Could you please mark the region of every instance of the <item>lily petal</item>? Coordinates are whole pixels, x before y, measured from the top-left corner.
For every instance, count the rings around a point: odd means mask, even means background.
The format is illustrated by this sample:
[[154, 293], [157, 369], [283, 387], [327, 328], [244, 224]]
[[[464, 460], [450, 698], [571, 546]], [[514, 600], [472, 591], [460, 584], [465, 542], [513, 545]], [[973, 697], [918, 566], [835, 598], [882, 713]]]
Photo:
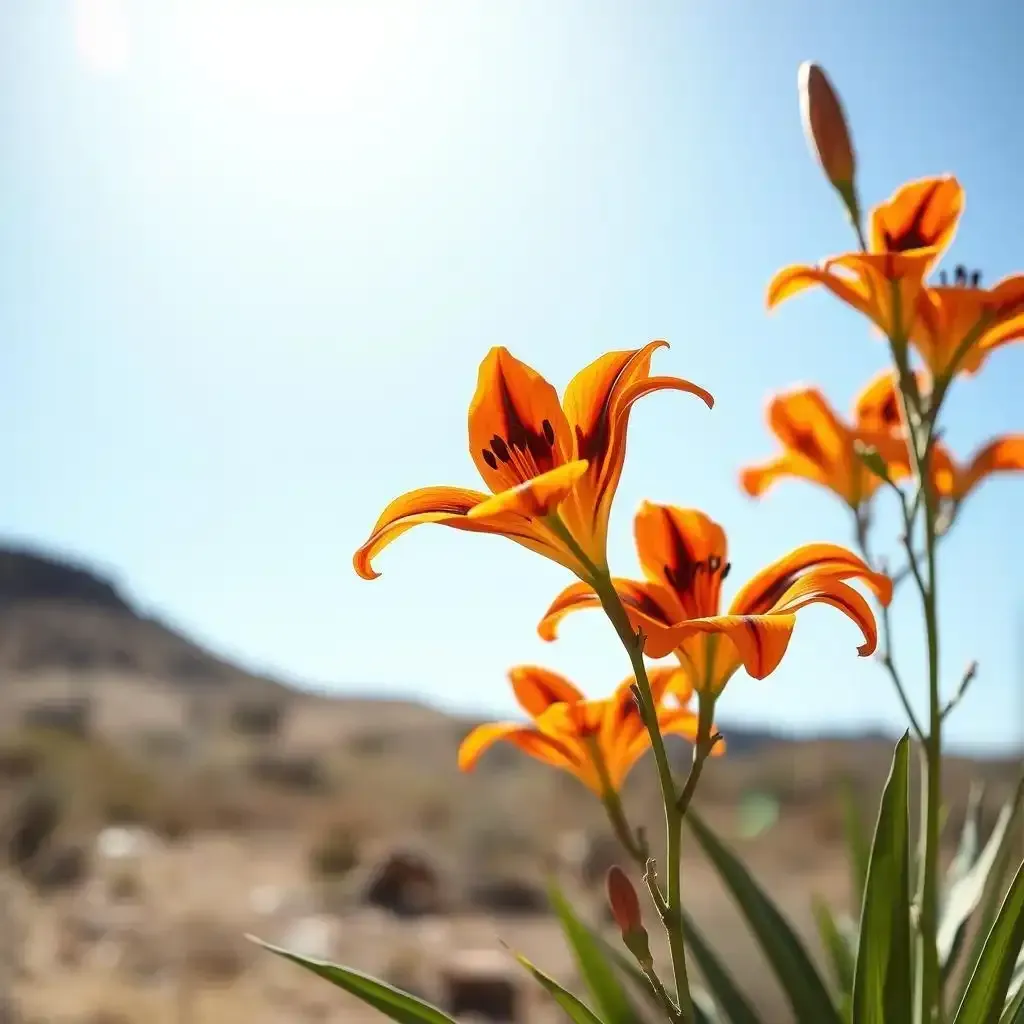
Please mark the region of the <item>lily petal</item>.
[[[663, 625], [677, 621], [683, 613], [673, 595], [663, 587], [622, 578], [613, 578], [612, 582], [621, 600], [642, 629], [643, 623]], [[600, 607], [600, 601], [590, 585], [580, 581], [564, 589], [551, 604], [538, 625], [538, 633], [543, 640], [552, 641], [556, 639], [559, 625], [564, 617], [575, 611]]]
[[575, 772], [579, 766], [580, 760], [578, 754], [568, 745], [535, 729], [516, 723], [489, 723], [474, 728], [461, 743], [458, 753], [458, 764], [461, 771], [468, 772], [473, 770], [482, 754], [497, 742], [502, 741], [510, 742], [530, 756], [548, 764]]
[[815, 543], [800, 546], [755, 574], [735, 595], [730, 608], [730, 614], [737, 615], [761, 614], [779, 610], [778, 603], [796, 582], [809, 575], [820, 576], [827, 575], [836, 580], [859, 579], [865, 583], [883, 605], [888, 605], [892, 597], [892, 581], [888, 576], [872, 571], [865, 561], [845, 547], [828, 543]]
[[568, 680], [559, 674], [539, 666], [527, 665], [513, 667], [509, 672], [509, 678], [518, 703], [534, 720], [555, 703], [575, 703], [584, 699], [583, 694]]
[[483, 479], [494, 493], [502, 492], [549, 471], [567, 461], [571, 450], [571, 435], [555, 388], [533, 369], [513, 356], [503, 347], [495, 347], [488, 352], [479, 368], [477, 387], [469, 409], [468, 425], [470, 453]]
[[358, 549], [353, 558], [353, 568], [362, 579], [371, 580], [381, 575], [372, 568], [372, 558], [396, 538], [414, 526], [424, 523], [435, 523], [476, 532], [487, 531], [487, 524], [476, 524], [466, 518], [468, 513], [487, 499], [488, 495], [475, 490], [443, 486], [421, 488], [407, 493], [393, 500], [383, 511], [366, 542]]
[[[650, 735], [645, 728], [619, 745], [608, 759], [609, 775], [615, 788], [620, 788], [631, 770], [650, 747]], [[682, 736], [692, 743], [696, 739], [698, 716], [692, 710], [684, 708], [662, 708], [657, 715], [662, 736], [671, 734]]]
[[644, 652], [653, 657], [662, 657], [695, 636], [720, 634], [725, 636], [735, 647], [748, 673], [755, 678], [762, 678], [774, 671], [785, 653], [795, 622], [795, 614], [773, 614], [753, 616], [726, 615], [685, 621], [648, 636]]
[[949, 246], [955, 234], [964, 205], [964, 190], [955, 177], [946, 175], [918, 180], [903, 185], [887, 200], [872, 209], [870, 220], [871, 251], [875, 253], [898, 252], [920, 249], [935, 249], [936, 260]]
[[765, 494], [782, 479], [800, 479], [824, 486], [829, 488], [830, 482], [820, 468], [812, 464], [804, 457], [792, 452], [785, 452], [776, 458], [760, 463], [745, 467], [740, 472], [739, 480], [741, 488], [752, 498], [759, 498]]
[[653, 583], [674, 593], [683, 613], [676, 618], [697, 617], [718, 614], [721, 585], [728, 568], [726, 535], [722, 527], [701, 511], [643, 502], [634, 519], [634, 535], [639, 558], [645, 576]]
[[777, 272], [770, 282], [767, 291], [766, 303], [769, 310], [776, 308], [779, 304], [797, 294], [818, 285], [824, 286], [843, 302], [862, 313], [871, 316], [871, 297], [867, 284], [855, 277], [841, 276], [833, 273], [826, 267], [807, 265], [791, 265]]
[[958, 500], [962, 500], [992, 474], [1001, 472], [1024, 471], [1024, 435], [1009, 435], [994, 440], [979, 450], [973, 457], [966, 470], [957, 477], [955, 494], [950, 495]]
[[587, 470], [587, 463], [583, 461], [574, 461], [559, 466], [496, 494], [472, 508], [467, 514], [473, 521], [485, 521], [490, 518], [505, 516], [511, 513], [531, 519], [541, 519], [555, 511]]
[[[905, 427], [899, 395], [896, 370], [886, 369], [874, 376], [856, 397], [854, 404], [854, 423], [861, 429], [896, 432], [905, 431]], [[917, 379], [919, 390], [927, 383], [923, 374], [917, 373]]]
[[697, 395], [711, 408], [714, 399], [707, 391], [679, 377], [649, 377], [651, 359], [655, 350], [668, 346], [666, 341], [657, 340], [640, 349], [610, 352], [596, 360], [577, 374], [567, 387], [564, 398], [564, 408], [574, 439], [574, 457], [589, 461], [589, 471], [581, 482], [563, 515], [574, 535], [586, 539], [591, 557], [604, 563], [607, 527], [611, 504], [622, 473], [630, 408], [639, 398], [658, 390], [675, 390]]

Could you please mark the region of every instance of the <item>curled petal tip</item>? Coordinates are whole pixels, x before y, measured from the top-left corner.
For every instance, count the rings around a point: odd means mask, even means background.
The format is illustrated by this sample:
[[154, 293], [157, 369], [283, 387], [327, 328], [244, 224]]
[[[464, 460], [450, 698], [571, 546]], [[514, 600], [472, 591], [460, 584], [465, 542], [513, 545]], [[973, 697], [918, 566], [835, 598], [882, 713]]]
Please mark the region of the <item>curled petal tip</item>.
[[353, 568], [356, 574], [362, 579], [367, 581], [371, 581], [380, 577], [382, 574], [374, 570], [369, 559], [365, 555], [361, 548], [353, 557], [352, 562]]

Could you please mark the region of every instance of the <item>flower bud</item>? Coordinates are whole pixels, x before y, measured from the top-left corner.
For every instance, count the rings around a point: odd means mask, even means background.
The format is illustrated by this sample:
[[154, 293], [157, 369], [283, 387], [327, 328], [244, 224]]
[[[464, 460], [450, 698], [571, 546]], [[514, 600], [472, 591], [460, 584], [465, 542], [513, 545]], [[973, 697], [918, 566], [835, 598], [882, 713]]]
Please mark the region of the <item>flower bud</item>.
[[623, 942], [640, 964], [645, 967], [653, 963], [650, 951], [648, 934], [643, 925], [638, 895], [630, 879], [620, 867], [613, 865], [607, 873], [606, 882], [607, 895], [613, 917], [620, 930]]
[[852, 188], [855, 176], [855, 157], [844, 112], [840, 101], [823, 69], [813, 62], [803, 62], [798, 73], [798, 84], [803, 125], [810, 145], [831, 184], [841, 192]]
[[623, 935], [641, 929], [643, 925], [638, 895], [630, 879], [620, 867], [613, 865], [608, 871], [606, 879], [607, 895], [613, 917]]

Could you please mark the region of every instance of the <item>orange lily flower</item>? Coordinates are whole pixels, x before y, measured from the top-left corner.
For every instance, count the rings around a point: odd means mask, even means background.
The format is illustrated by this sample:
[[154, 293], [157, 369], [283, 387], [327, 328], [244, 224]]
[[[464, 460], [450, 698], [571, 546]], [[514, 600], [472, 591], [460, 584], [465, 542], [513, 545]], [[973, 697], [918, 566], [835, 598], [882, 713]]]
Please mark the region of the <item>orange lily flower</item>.
[[[631, 768], [651, 744], [631, 691], [635, 681], [632, 676], [622, 682], [608, 699], [587, 700], [573, 684], [557, 673], [535, 666], [518, 666], [508, 673], [518, 702], [534, 722], [531, 726], [513, 722], [485, 724], [474, 728], [460, 745], [458, 760], [461, 771], [472, 771], [482, 754], [499, 740], [509, 742], [536, 759], [572, 773], [601, 798], [619, 791]], [[677, 667], [659, 667], [649, 670], [649, 679], [658, 710], [658, 720], [662, 734], [678, 734], [693, 742], [697, 731], [697, 714], [687, 706], [692, 696]], [[662, 701], [670, 686], [679, 706], [667, 706]], [[721, 741], [712, 749], [714, 754], [725, 752]]]
[[472, 459], [491, 493], [452, 487], [428, 487], [409, 492], [389, 503], [352, 561], [356, 572], [364, 579], [377, 578], [372, 559], [398, 536], [420, 523], [436, 523], [462, 530], [503, 535], [562, 564], [582, 578], [591, 579], [594, 569], [607, 572], [606, 535], [611, 503], [622, 472], [630, 408], [637, 399], [655, 391], [669, 389], [695, 394], [712, 408], [713, 396], [696, 385], [677, 377], [649, 376], [651, 356], [667, 342], [654, 341], [640, 349], [607, 353], [579, 372], [568, 385], [561, 404], [554, 388], [541, 376], [502, 347], [492, 348], [481, 363], [476, 391], [469, 409], [469, 446]]
[[890, 475], [896, 478], [910, 472], [909, 457], [905, 444], [888, 429], [852, 427], [842, 421], [819, 390], [814, 388], [799, 388], [774, 396], [769, 402], [767, 416], [770, 428], [782, 444], [783, 452], [767, 462], [742, 469], [740, 477], [741, 486], [752, 497], [760, 497], [781, 478], [791, 477], [805, 479], [830, 489], [854, 509], [871, 498], [882, 481], [865, 466], [856, 453], [856, 442], [874, 446], [890, 467]]
[[918, 295], [917, 318], [911, 341], [934, 378], [942, 379], [959, 372], [975, 374], [992, 351], [1008, 343], [1024, 337], [1024, 274], [1015, 274], [1003, 279], [990, 289], [981, 287], [979, 272], [968, 273], [964, 266], [956, 266], [953, 284], [949, 284], [944, 272], [940, 275], [941, 285], [927, 288]]
[[958, 465], [944, 447], [937, 446], [933, 452], [931, 476], [935, 490], [940, 498], [948, 499], [959, 504], [988, 477], [996, 473], [1024, 471], [1024, 433], [996, 438], [978, 450], [966, 464]]
[[778, 272], [768, 286], [767, 305], [770, 310], [786, 299], [815, 285], [822, 285], [840, 299], [870, 319], [888, 338], [907, 339], [911, 334], [924, 279], [953, 239], [963, 206], [963, 189], [954, 177], [942, 176], [907, 183], [872, 211], [868, 252], [852, 252], [827, 259], [820, 266], [793, 265]]
[[[873, 572], [864, 561], [842, 546], [820, 543], [801, 546], [759, 572], [737, 592], [726, 614], [720, 613], [721, 585], [729, 570], [726, 535], [722, 527], [700, 511], [644, 502], [634, 521], [635, 539], [645, 580], [613, 579], [613, 583], [634, 627], [646, 636], [644, 653], [659, 658], [674, 652], [684, 670], [686, 687], [716, 698], [741, 664], [753, 678], [764, 678], [778, 667], [787, 649], [795, 623], [796, 612], [809, 604], [822, 603], [838, 608], [862, 629], [863, 642], [857, 650], [864, 657], [876, 649], [877, 631], [874, 616], [864, 597], [844, 581], [860, 579], [885, 606], [892, 598], [892, 584], [887, 576]], [[558, 624], [568, 613], [600, 605], [592, 587], [578, 582], [559, 594], [537, 627], [542, 639], [555, 640]]]
[[[906, 427], [901, 406], [896, 371], [890, 368], [881, 371], [873, 377], [854, 400], [854, 428], [866, 432], [880, 432], [893, 434], [902, 438], [906, 436]], [[915, 376], [919, 392], [927, 388], [928, 382], [924, 374], [918, 372]]]

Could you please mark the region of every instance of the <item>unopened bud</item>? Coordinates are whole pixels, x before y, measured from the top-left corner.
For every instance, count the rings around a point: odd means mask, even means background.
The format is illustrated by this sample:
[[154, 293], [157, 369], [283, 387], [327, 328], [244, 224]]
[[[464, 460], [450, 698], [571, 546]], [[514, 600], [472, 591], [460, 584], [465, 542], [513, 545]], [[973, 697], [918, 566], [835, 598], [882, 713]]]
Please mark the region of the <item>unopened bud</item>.
[[798, 73], [798, 84], [804, 129], [811, 147], [831, 184], [840, 190], [852, 186], [855, 175], [855, 158], [845, 115], [840, 101], [823, 69], [813, 62], [803, 62]]
[[623, 942], [637, 960], [643, 965], [652, 962], [649, 946], [649, 937], [643, 925], [639, 899], [635, 887], [624, 871], [614, 864], [607, 873], [606, 886], [609, 905], [614, 919], [621, 933]]

